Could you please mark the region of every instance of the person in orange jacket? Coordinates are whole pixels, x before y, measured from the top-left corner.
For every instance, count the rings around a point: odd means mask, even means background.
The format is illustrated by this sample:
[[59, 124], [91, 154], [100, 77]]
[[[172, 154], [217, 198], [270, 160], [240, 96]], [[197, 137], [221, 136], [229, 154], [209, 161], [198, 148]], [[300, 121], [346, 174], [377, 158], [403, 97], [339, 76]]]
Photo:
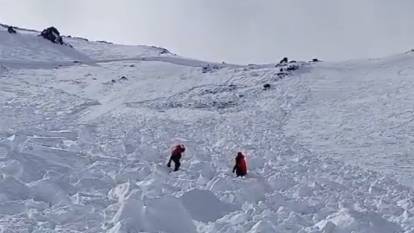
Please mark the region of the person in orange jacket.
[[168, 163], [167, 162], [167, 167], [171, 167], [171, 161], [173, 161], [175, 165], [174, 170], [174, 171], [178, 171], [180, 166], [181, 165], [180, 160], [182, 156], [182, 152], [183, 154], [185, 151], [185, 146], [182, 144], [175, 146], [175, 148], [173, 150]]
[[233, 168], [233, 173], [236, 172], [237, 177], [242, 176], [248, 175], [247, 174], [247, 165], [245, 157], [242, 152], [238, 152], [236, 157], [235, 160], [235, 164]]

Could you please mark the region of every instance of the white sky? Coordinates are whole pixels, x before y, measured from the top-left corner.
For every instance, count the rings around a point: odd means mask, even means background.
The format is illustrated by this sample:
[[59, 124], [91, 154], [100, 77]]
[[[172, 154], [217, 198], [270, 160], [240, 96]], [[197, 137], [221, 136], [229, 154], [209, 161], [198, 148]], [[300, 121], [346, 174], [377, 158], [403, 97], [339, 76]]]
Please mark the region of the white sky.
[[0, 22], [39, 30], [52, 25], [56, 26], [62, 34], [85, 37], [94, 40], [104, 40], [126, 44], [140, 44], [162, 46], [179, 55], [213, 61], [223, 61], [237, 63], [263, 63], [279, 61], [281, 57], [287, 56], [291, 59], [310, 59], [315, 57], [325, 60], [342, 60], [357, 58], [379, 57], [406, 51], [414, 47], [414, 0], [0, 0]]

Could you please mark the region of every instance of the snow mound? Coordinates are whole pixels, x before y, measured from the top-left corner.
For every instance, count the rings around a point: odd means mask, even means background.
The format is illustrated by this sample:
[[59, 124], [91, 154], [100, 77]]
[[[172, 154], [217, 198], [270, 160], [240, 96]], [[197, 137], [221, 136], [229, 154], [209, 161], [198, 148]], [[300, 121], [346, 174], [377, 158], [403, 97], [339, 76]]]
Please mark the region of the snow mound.
[[191, 217], [181, 203], [179, 199], [173, 197], [165, 196], [161, 198], [148, 200], [148, 204], [144, 206], [144, 202], [139, 197], [133, 189], [130, 195], [123, 200], [117, 212], [112, 220], [113, 227], [107, 232], [114, 233], [124, 233], [145, 231], [148, 232], [163, 232], [180, 233], [184, 232], [193, 233], [197, 232], [194, 224], [192, 221]]
[[212, 192], [205, 190], [195, 190], [197, 189], [184, 193], [184, 195], [180, 198], [184, 206], [188, 211], [191, 215], [193, 219], [204, 222], [215, 221], [223, 216], [228, 213], [232, 212], [236, 209], [233, 205], [220, 201]]
[[371, 212], [360, 212], [346, 209], [342, 209], [338, 212], [330, 215], [324, 220], [316, 225], [320, 228], [322, 232], [331, 233], [344, 233], [353, 232], [376, 233], [394, 233], [403, 232], [403, 230], [397, 225], [393, 223], [386, 220], [379, 215], [375, 213]]
[[1, 177], [0, 180], [0, 196], [3, 201], [8, 200], [24, 200], [29, 198], [30, 196], [30, 191], [26, 184], [23, 183], [12, 177], [6, 176], [8, 177]]
[[54, 182], [47, 180], [41, 180], [35, 182], [31, 184], [30, 185], [31, 192], [35, 201], [41, 201], [49, 204], [50, 205], [63, 204], [61, 203], [66, 204], [70, 202], [68, 193], [67, 193], [56, 184]]

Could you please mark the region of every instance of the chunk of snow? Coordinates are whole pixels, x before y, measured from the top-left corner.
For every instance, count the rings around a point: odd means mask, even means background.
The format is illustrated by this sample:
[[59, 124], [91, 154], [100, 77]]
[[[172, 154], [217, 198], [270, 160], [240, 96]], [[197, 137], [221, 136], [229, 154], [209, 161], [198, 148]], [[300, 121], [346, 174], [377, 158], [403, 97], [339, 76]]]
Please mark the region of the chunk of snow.
[[322, 231], [322, 229], [328, 232], [337, 233], [359, 232], [370, 233], [398, 233], [403, 231], [399, 226], [385, 219], [379, 215], [373, 212], [359, 212], [354, 210], [346, 209], [342, 209], [337, 212], [329, 216], [324, 220], [316, 224]]
[[204, 222], [215, 221], [222, 217], [226, 214], [235, 210], [236, 206], [220, 201], [211, 191], [194, 189], [188, 192], [184, 193], [184, 195], [180, 198], [184, 206], [188, 211], [191, 215], [193, 219]]

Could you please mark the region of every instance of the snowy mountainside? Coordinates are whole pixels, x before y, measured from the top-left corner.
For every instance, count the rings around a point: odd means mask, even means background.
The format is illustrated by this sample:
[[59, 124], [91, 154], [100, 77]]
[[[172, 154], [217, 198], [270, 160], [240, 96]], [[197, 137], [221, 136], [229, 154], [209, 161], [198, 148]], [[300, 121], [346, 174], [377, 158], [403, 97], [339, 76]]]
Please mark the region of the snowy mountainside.
[[[87, 232], [92, 233], [169, 232], [173, 233], [192, 232], [296, 232], [367, 233], [414, 232], [414, 192], [404, 179], [413, 163], [409, 156], [412, 152], [412, 111], [411, 98], [414, 71], [410, 68], [414, 56], [410, 53], [380, 60], [339, 63], [297, 63], [298, 70], [287, 71], [288, 66], [262, 65], [241, 66], [206, 62], [189, 59], [167, 53], [162, 49], [143, 46], [125, 46], [65, 37], [65, 41], [74, 47], [65, 48], [42, 40], [33, 32], [23, 32], [12, 35], [0, 30], [0, 38], [7, 38], [7, 42], [0, 42], [0, 232]], [[187, 150], [183, 158], [181, 171], [170, 173], [165, 165], [174, 143], [185, 143]], [[231, 171], [236, 151], [247, 153], [249, 172], [247, 178], [235, 178]], [[405, 153], [408, 159], [396, 164], [392, 156]], [[381, 153], [387, 153], [390, 159], [383, 159]]]
[[397, 176], [400, 181], [414, 188], [414, 146], [414, 97], [411, 93], [414, 89], [414, 53], [409, 52], [405, 54], [394, 56], [384, 59], [343, 63], [338, 67], [322, 64], [310, 74], [303, 77], [311, 93], [311, 98], [293, 113], [287, 126], [288, 131], [304, 145], [313, 152], [320, 154], [325, 154], [333, 158], [348, 160], [355, 164]]
[[7, 28], [0, 26], [0, 42], [1, 62], [4, 63], [8, 62], [9, 63], [13, 62], [17, 63], [30, 62], [60, 62], [78, 60], [88, 60], [87, 56], [80, 52], [67, 46], [60, 46], [44, 39], [38, 35], [39, 33], [28, 31], [16, 30], [19, 32], [15, 34], [7, 33]]

